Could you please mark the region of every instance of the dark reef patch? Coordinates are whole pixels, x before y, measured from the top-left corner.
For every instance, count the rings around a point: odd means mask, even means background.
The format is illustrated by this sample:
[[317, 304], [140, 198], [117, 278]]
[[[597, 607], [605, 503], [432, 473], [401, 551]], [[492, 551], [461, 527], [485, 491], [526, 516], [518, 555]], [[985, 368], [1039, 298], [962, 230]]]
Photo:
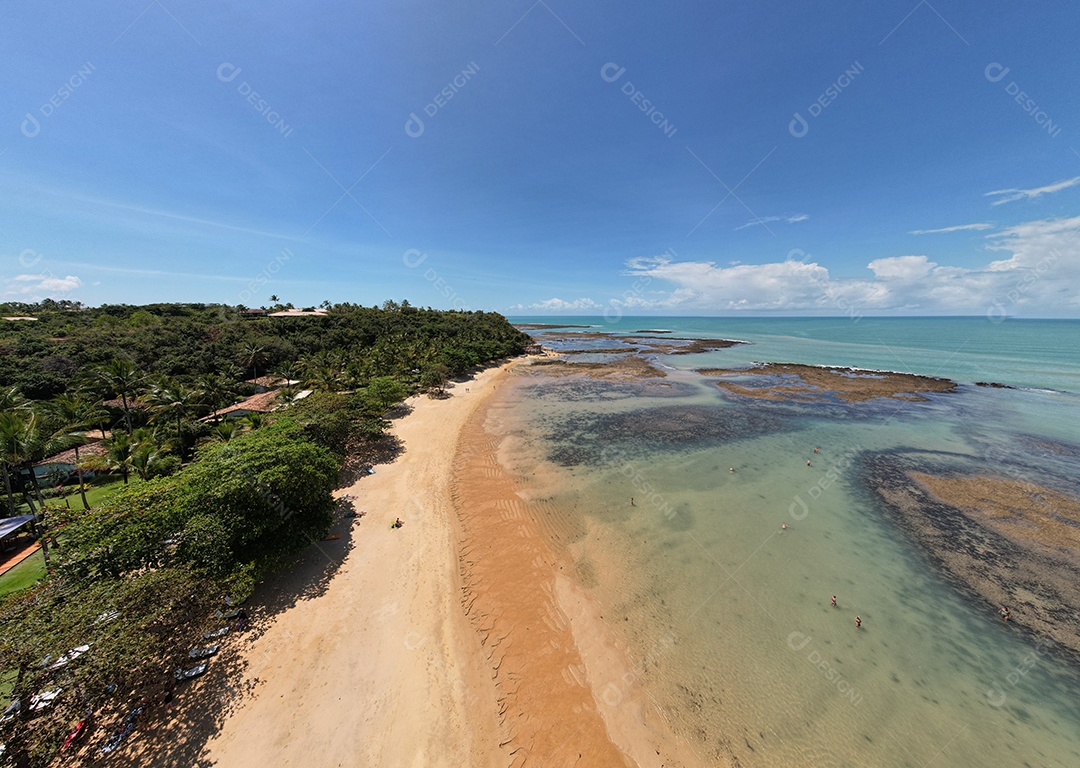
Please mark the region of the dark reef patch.
[[547, 437], [555, 444], [549, 454], [551, 460], [564, 466], [605, 463], [648, 454], [659, 449], [688, 450], [749, 438], [793, 428], [793, 419], [779, 409], [753, 409], [700, 405], [670, 405], [613, 413], [576, 415], [555, 425]]
[[1014, 630], [1029, 635], [1034, 643], [1054, 649], [1074, 664], [1080, 665], [1080, 553], [1066, 541], [1054, 543], [1048, 536], [1062, 531], [1060, 519], [1073, 514], [1080, 499], [1070, 498], [1057, 491], [1067, 483], [1057, 483], [1053, 488], [1029, 480], [1031, 468], [1017, 462], [1009, 466], [955, 454], [899, 449], [861, 454], [856, 468], [865, 490], [901, 529], [917, 542], [933, 563], [962, 591], [971, 596], [991, 617], [1002, 604], [1010, 608]]

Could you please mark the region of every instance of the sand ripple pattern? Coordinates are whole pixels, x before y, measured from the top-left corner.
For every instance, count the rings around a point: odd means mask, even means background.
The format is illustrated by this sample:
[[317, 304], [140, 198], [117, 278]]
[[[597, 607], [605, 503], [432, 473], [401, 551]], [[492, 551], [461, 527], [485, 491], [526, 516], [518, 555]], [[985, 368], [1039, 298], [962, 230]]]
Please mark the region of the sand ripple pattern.
[[554, 594], [555, 575], [561, 564], [550, 537], [559, 529], [558, 523], [544, 523], [546, 503], [522, 501], [512, 480], [497, 462], [498, 442], [484, 429], [485, 411], [481, 408], [462, 432], [451, 494], [460, 519], [460, 561], [463, 608], [479, 634], [498, 690], [500, 718], [512, 766], [538, 765], [549, 766], [626, 766], [631, 764], [610, 740], [587, 683], [585, 669], [572, 637], [568, 618], [559, 610]]

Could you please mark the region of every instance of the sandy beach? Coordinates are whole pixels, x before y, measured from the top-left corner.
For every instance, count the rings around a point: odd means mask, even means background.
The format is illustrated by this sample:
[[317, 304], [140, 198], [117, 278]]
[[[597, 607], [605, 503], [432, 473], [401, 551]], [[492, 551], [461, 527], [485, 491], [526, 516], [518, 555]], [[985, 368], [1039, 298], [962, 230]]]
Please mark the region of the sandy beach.
[[[463, 424], [493, 387], [501, 369], [489, 369], [467, 384], [456, 386], [448, 399], [411, 398], [412, 413], [394, 423], [393, 432], [406, 446], [401, 457], [338, 493], [357, 495], [356, 507], [367, 514], [352, 523], [352, 547], [322, 594], [284, 611], [245, 651], [253, 695], [242, 702], [208, 747], [208, 760], [223, 766], [419, 766], [502, 765], [494, 685], [482, 661], [480, 641], [462, 613], [456, 552], [457, 539], [449, 485], [457, 440]], [[331, 558], [342, 555], [333, 541], [319, 543]], [[401, 516], [405, 527], [394, 531], [389, 524]]]
[[[673, 736], [656, 707], [642, 693], [624, 653], [599, 620], [603, 612], [560, 569], [560, 555], [549, 533], [536, 524], [538, 510], [523, 499], [497, 460], [498, 438], [486, 430], [492, 397], [514, 362], [453, 386], [447, 399], [412, 398], [412, 413], [394, 422], [393, 432], [405, 445], [401, 457], [338, 493], [355, 495], [364, 517], [351, 523], [351, 549], [335, 541], [318, 543], [328, 558], [344, 557], [322, 592], [277, 614], [263, 633], [240, 646], [247, 663], [239, 689], [246, 690], [207, 747], [199, 763], [244, 768], [311, 765], [329, 766], [690, 765], [699, 761]], [[405, 527], [394, 531], [389, 525], [400, 515]]]

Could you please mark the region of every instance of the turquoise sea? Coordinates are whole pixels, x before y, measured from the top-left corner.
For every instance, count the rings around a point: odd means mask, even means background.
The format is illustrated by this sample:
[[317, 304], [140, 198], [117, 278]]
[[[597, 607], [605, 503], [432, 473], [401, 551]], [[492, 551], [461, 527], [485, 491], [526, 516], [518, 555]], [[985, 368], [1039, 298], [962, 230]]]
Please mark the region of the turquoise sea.
[[[1080, 766], [1080, 673], [1072, 660], [998, 619], [990, 605], [949, 577], [897, 523], [873, 488], [891, 464], [1023, 478], [1080, 496], [1080, 321], [991, 321], [986, 318], [859, 319], [737, 318], [512, 318], [512, 322], [563, 323], [627, 335], [646, 329], [672, 331], [671, 336], [739, 339], [750, 343], [706, 354], [655, 356], [668, 375], [661, 386], [520, 374], [509, 394], [518, 441], [537, 448], [514, 468], [526, 489], [536, 476], [556, 478], [533, 490], [576, 521], [569, 551], [582, 585], [605, 606], [613, 628], [629, 648], [630, 670], [708, 765], [720, 755], [734, 755], [743, 766]], [[741, 400], [722, 391], [692, 369], [748, 365], [757, 361], [846, 366], [948, 377], [961, 384], [958, 391], [915, 402], [889, 400], [821, 405]], [[617, 706], [625, 676], [597, 694]], [[995, 382], [1012, 388], [979, 388], [974, 382]]]

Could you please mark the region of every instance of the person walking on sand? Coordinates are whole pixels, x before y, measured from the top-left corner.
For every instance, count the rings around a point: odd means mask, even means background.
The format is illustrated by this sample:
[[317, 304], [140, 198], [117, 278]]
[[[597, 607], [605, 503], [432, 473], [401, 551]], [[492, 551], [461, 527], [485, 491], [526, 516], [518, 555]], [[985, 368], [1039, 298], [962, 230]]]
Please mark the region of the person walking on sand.
[[630, 501], [631, 507], [636, 506], [635, 504], [634, 497], [631, 497]]
[[837, 599], [835, 595], [834, 594], [831, 598], [831, 603], [832, 607], [837, 607]]
[[856, 615], [855, 620], [856, 629], [861, 628], [861, 617]]

